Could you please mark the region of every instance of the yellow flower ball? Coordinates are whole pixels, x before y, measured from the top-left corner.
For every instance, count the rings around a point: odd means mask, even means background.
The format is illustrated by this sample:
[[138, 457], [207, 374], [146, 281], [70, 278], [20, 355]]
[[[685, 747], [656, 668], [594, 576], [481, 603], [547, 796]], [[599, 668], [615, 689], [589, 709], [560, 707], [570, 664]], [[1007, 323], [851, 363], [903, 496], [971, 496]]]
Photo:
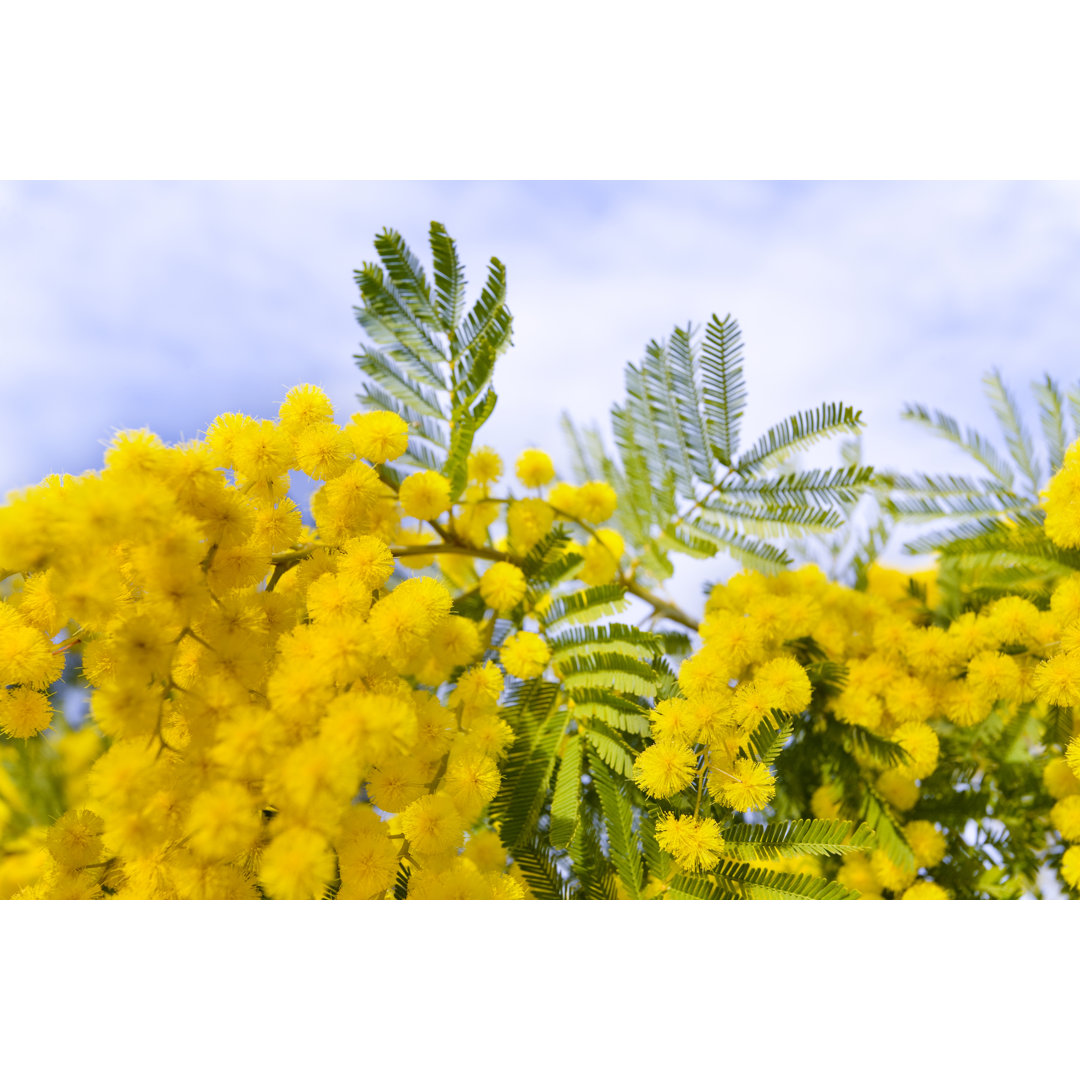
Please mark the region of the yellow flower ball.
[[374, 464], [394, 460], [404, 454], [408, 444], [408, 428], [406, 422], [394, 412], [378, 410], [354, 414], [345, 429], [358, 456]]
[[673, 740], [664, 740], [647, 747], [637, 758], [634, 765], [634, 779], [638, 786], [647, 794], [655, 798], [666, 798], [684, 789], [692, 782], [697, 766], [697, 755], [684, 743]]
[[934, 882], [926, 881], [917, 881], [903, 892], [901, 900], [949, 900], [948, 894], [943, 888]]
[[537, 677], [544, 671], [551, 657], [551, 652], [547, 643], [537, 634], [522, 630], [508, 638], [504, 643], [500, 651], [500, 659], [507, 673], [518, 679], [529, 679]]
[[503, 561], [493, 563], [480, 578], [479, 587], [480, 593], [486, 604], [499, 614], [509, 613], [524, 597], [527, 586], [525, 575], [520, 568], [511, 563]]
[[432, 520], [451, 508], [449, 479], [429, 469], [406, 477], [401, 486], [399, 494], [403, 514], [425, 520]]
[[477, 448], [469, 455], [467, 465], [469, 483], [485, 487], [498, 481], [502, 474], [503, 466], [501, 458], [494, 449], [488, 446]]
[[911, 821], [904, 828], [904, 833], [915, 859], [916, 865], [921, 868], [931, 868], [939, 864], [945, 855], [947, 844], [946, 839], [931, 821]]
[[1080, 890], [1080, 846], [1073, 846], [1068, 848], [1064, 853], [1061, 864], [1061, 875], [1071, 888]]
[[48, 696], [25, 687], [12, 690], [0, 691], [0, 730], [12, 738], [27, 739], [40, 733], [50, 726], [54, 714]]
[[532, 448], [522, 452], [516, 463], [516, 472], [520, 481], [528, 488], [539, 488], [551, 482], [554, 477], [554, 467], [550, 456], [540, 449]]
[[1057, 802], [1052, 809], [1050, 814], [1051, 822], [1066, 841], [1073, 842], [1080, 841], [1080, 795], [1071, 795]]

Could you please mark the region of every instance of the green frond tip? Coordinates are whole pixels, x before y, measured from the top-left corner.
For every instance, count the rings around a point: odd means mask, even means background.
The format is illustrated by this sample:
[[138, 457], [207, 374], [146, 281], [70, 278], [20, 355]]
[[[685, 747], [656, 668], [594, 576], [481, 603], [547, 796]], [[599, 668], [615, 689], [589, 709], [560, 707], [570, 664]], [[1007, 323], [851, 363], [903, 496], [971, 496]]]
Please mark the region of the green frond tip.
[[763, 825], [745, 824], [733, 824], [724, 833], [726, 857], [749, 861], [774, 859], [798, 855], [828, 855], [870, 850], [876, 845], [876, 836], [866, 823], [819, 819], [800, 820]]
[[540, 616], [541, 627], [546, 630], [563, 622], [589, 622], [601, 616], [615, 613], [626, 606], [625, 591], [617, 583], [591, 587], [558, 597], [549, 606]]
[[451, 352], [456, 352], [456, 328], [461, 320], [464, 308], [466, 282], [464, 268], [459, 260], [455, 243], [442, 224], [432, 221], [430, 227], [430, 244], [433, 260], [434, 304], [440, 322], [444, 331], [451, 335]]
[[412, 317], [419, 322], [440, 325], [440, 319], [432, 304], [431, 292], [423, 269], [419, 261], [411, 251], [399, 233], [391, 229], [385, 229], [374, 239], [374, 246], [382, 261], [392, 284], [405, 303]]
[[860, 413], [840, 402], [823, 404], [816, 409], [794, 414], [768, 430], [735, 465], [736, 471], [745, 476], [752, 475], [783, 462], [797, 451], [807, 448], [822, 439], [841, 434], [858, 434], [863, 425]]
[[990, 442], [971, 427], [962, 434], [958, 421], [938, 409], [932, 412], [920, 404], [907, 404], [902, 410], [900, 418], [914, 422], [928, 429], [931, 433], [952, 443], [960, 448], [981, 465], [1003, 486], [1012, 489], [1015, 479], [1012, 469], [1000, 456]]
[[983, 381], [992, 408], [1002, 429], [1012, 459], [1029, 483], [1029, 494], [1036, 499], [1041, 484], [1039, 467], [1034, 455], [1034, 449], [1031, 439], [1023, 425], [1017, 404], [1002, 380], [998, 371], [994, 370], [984, 377]]
[[743, 377], [741, 335], [737, 322], [729, 314], [722, 321], [713, 313], [706, 327], [701, 359], [702, 378], [704, 390], [703, 396], [709, 445], [716, 459], [725, 466], [730, 467], [739, 449], [739, 430], [747, 399]]

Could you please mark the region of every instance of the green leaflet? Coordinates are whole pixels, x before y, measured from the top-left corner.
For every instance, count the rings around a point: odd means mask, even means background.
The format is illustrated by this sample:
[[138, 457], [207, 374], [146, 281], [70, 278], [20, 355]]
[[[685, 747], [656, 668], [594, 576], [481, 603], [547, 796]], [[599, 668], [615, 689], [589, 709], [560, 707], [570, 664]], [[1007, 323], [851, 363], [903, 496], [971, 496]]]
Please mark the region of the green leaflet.
[[586, 718], [593, 717], [599, 719], [615, 730], [631, 734], [648, 734], [649, 722], [645, 708], [634, 700], [620, 695], [606, 688], [594, 687], [581, 687], [572, 691], [570, 695], [575, 707], [574, 716]]
[[512, 857], [536, 898], [542, 900], [573, 899], [573, 892], [568, 881], [561, 872], [550, 851], [538, 844], [530, 844], [514, 848]]
[[901, 871], [914, 870], [914, 856], [898, 822], [888, 804], [869, 787], [864, 794], [860, 815], [878, 837], [878, 846]]
[[752, 475], [783, 462], [798, 450], [805, 449], [825, 438], [840, 434], [857, 434], [862, 426], [861, 414], [842, 402], [826, 403], [816, 409], [794, 414], [768, 430], [738, 462], [736, 468], [739, 473]]
[[[434, 305], [440, 325], [448, 334], [453, 335], [461, 319], [464, 308], [466, 282], [463, 267], [459, 259], [455, 243], [440, 223], [433, 221], [430, 226], [429, 240], [433, 258]], [[451, 347], [455, 344], [452, 336]]]
[[622, 786], [595, 751], [591, 748], [588, 755], [589, 770], [600, 799], [610, 858], [626, 891], [632, 899], [639, 899], [643, 876], [642, 862], [637, 839], [632, 830], [633, 813], [631, 803]]
[[580, 735], [573, 735], [568, 738], [560, 764], [552, 801], [549, 839], [554, 848], [568, 848], [578, 826], [580, 811], [581, 780], [583, 755], [582, 742]]
[[983, 380], [989, 400], [1004, 434], [1012, 458], [1029, 483], [1029, 495], [1036, 500], [1041, 486], [1040, 470], [1035, 458], [1033, 444], [1022, 422], [1017, 404], [996, 369], [986, 375]]
[[558, 692], [558, 685], [538, 679], [517, 685], [509, 703], [501, 712], [502, 717], [513, 727], [517, 736], [502, 767], [503, 783], [491, 806], [492, 820], [496, 823], [503, 842], [510, 850], [530, 842], [549, 792], [551, 779], [555, 767], [557, 750], [566, 726], [567, 713], [554, 710]]
[[1008, 464], [999, 455], [991, 443], [976, 431], [970, 428], [962, 435], [958, 422], [952, 417], [938, 410], [932, 413], [922, 405], [909, 404], [901, 411], [901, 417], [919, 424], [935, 435], [960, 447], [976, 461], [984, 466], [1001, 485], [1009, 489], [1013, 489], [1014, 475]]
[[709, 445], [720, 464], [730, 467], [739, 449], [739, 428], [747, 398], [743, 379], [741, 335], [736, 321], [729, 315], [721, 321], [714, 313], [707, 324], [701, 359], [703, 394]]
[[824, 855], [869, 850], [875, 846], [876, 836], [866, 823], [857, 824], [846, 821], [811, 819], [778, 822], [767, 825], [733, 824], [724, 831], [725, 856], [749, 861], [773, 859], [788, 856], [806, 854]]
[[635, 753], [619, 735], [598, 720], [593, 720], [584, 731], [584, 736], [590, 747], [591, 759], [597, 756], [614, 772], [627, 779], [632, 779]]
[[813, 899], [818, 900], [857, 899], [859, 894], [840, 885], [812, 875], [798, 875], [757, 868], [725, 860], [707, 877], [678, 876], [674, 879], [668, 894], [672, 899]]
[[784, 748], [794, 731], [794, 720], [773, 709], [773, 715], [762, 720], [750, 735], [750, 745], [755, 759], [765, 765], [771, 766]]
[[[574, 656], [588, 656], [601, 651], [620, 652], [633, 657], [641, 657], [647, 655], [660, 655], [666, 651], [666, 643], [660, 635], [642, 630], [632, 625], [617, 623], [610, 623], [603, 625], [589, 625], [572, 627], [549, 639], [553, 660]], [[685, 640], [685, 634], [676, 636]]]
[[622, 609], [626, 604], [624, 589], [618, 583], [591, 587], [558, 597], [549, 606], [539, 617], [543, 629], [547, 630], [563, 622], [588, 622], [602, 616], [612, 614]]
[[643, 696], [651, 695], [657, 681], [656, 675], [651, 666], [621, 652], [604, 651], [591, 654], [565, 657], [557, 661], [557, 669], [564, 686], [572, 692], [580, 688], [611, 688], [619, 692]]

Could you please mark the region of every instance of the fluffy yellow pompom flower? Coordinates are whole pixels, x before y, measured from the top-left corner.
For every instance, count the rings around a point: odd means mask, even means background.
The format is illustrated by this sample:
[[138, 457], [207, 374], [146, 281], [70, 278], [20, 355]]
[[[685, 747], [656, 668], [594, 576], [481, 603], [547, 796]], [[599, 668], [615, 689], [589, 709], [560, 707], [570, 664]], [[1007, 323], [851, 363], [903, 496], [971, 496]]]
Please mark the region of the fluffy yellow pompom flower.
[[1007, 699], [1014, 697], [1019, 687], [1020, 673], [1016, 661], [1010, 656], [990, 650], [984, 650], [974, 656], [968, 663], [968, 682], [974, 685], [977, 690], [984, 692], [994, 700]]
[[616, 509], [617, 501], [617, 494], [610, 485], [602, 481], [591, 481], [578, 488], [576, 500], [580, 517], [584, 520], [593, 524], [599, 524], [610, 518]]
[[680, 868], [691, 871], [702, 871], [712, 869], [718, 862], [724, 846], [724, 841], [717, 822], [710, 818], [696, 820], [688, 815], [676, 815], [667, 814], [657, 823], [655, 832], [657, 841], [660, 847], [674, 856]]
[[882, 887], [898, 894], [903, 892], [914, 881], [916, 874], [915, 869], [905, 870], [892, 861], [885, 851], [879, 849], [871, 853], [870, 864], [877, 879]]
[[1080, 846], [1071, 846], [1064, 853], [1061, 863], [1061, 874], [1068, 885], [1074, 889], [1080, 890]]
[[1055, 614], [1066, 624], [1080, 620], [1080, 574], [1074, 574], [1062, 580], [1054, 590], [1050, 602], [1050, 609]]
[[363, 536], [350, 539], [346, 542], [338, 559], [338, 572], [340, 577], [355, 584], [361, 588], [371, 590], [380, 588], [390, 578], [394, 568], [394, 560], [389, 546], [376, 536]]
[[12, 738], [27, 739], [40, 733], [51, 725], [53, 710], [47, 696], [25, 687], [13, 690], [0, 691], [0, 730]]
[[449, 479], [429, 469], [407, 476], [402, 483], [399, 493], [403, 514], [425, 520], [435, 519], [451, 507]]
[[510, 543], [520, 552], [526, 552], [547, 534], [553, 524], [555, 512], [551, 505], [540, 499], [530, 498], [513, 500], [507, 512], [507, 525]]
[[[1056, 757], [1048, 761], [1043, 770], [1042, 777], [1044, 786], [1048, 792], [1056, 801], [1071, 795], [1080, 794], [1080, 779], [1075, 774], [1067, 758]], [[1080, 751], [1080, 739], [1075, 739], [1077, 746], [1077, 751]], [[1076, 753], [1073, 758], [1080, 757], [1080, 753]]]
[[500, 659], [508, 674], [520, 679], [534, 678], [542, 673], [550, 660], [551, 652], [547, 643], [537, 634], [522, 630], [507, 639], [500, 650]]
[[682, 662], [678, 675], [680, 684], [687, 696], [692, 698], [704, 695], [713, 695], [729, 691], [729, 681], [739, 673], [742, 664], [730, 654], [707, 643], [702, 648]]
[[552, 487], [547, 496], [547, 502], [558, 511], [570, 517], [581, 517], [581, 502], [578, 488], [564, 482], [560, 482]]
[[610, 583], [618, 572], [619, 561], [625, 549], [625, 543], [621, 535], [612, 529], [600, 529], [587, 543], [584, 554], [584, 561], [577, 573], [578, 578], [587, 584], [593, 586]]
[[398, 844], [388, 838], [385, 833], [365, 832], [351, 837], [339, 845], [338, 852], [341, 880], [341, 887], [336, 896], [340, 900], [375, 898], [393, 886], [398, 870]]
[[884, 687], [885, 703], [890, 713], [898, 722], [925, 722], [934, 714], [934, 697], [924, 682], [911, 676], [901, 676], [892, 680]]
[[1033, 684], [1040, 698], [1048, 704], [1066, 706], [1080, 705], [1080, 650], [1059, 654], [1040, 664], [1035, 670]]
[[231, 859], [253, 846], [261, 830], [262, 821], [259, 809], [245, 785], [231, 781], [221, 781], [195, 796], [188, 815], [187, 830], [189, 834], [188, 845], [195, 854], [210, 860], [224, 860]]
[[456, 807], [467, 821], [473, 821], [482, 809], [497, 793], [501, 784], [501, 777], [495, 760], [490, 756], [473, 751], [452, 755], [447, 768], [443, 788], [452, 798]]
[[666, 798], [686, 788], [693, 780], [697, 766], [697, 756], [691, 748], [681, 741], [671, 740], [661, 740], [646, 748], [637, 758], [634, 765], [634, 780], [645, 793], [655, 798]]
[[1063, 466], [1052, 478], [1041, 494], [1041, 501], [1046, 510], [1045, 531], [1050, 540], [1062, 547], [1080, 547], [1080, 444], [1074, 443], [1067, 451]]
[[878, 792], [893, 806], [902, 811], [910, 810], [915, 804], [919, 797], [919, 790], [915, 781], [902, 773], [899, 769], [894, 768], [882, 772], [875, 783]]
[[927, 881], [918, 881], [905, 890], [900, 898], [904, 900], [949, 900], [948, 894], [942, 887], [933, 882]]
[[261, 481], [273, 480], [287, 473], [295, 461], [293, 446], [286, 432], [272, 421], [265, 420], [250, 423], [238, 432], [233, 443], [233, 460], [236, 471], [248, 480]]
[[355, 457], [351, 439], [334, 423], [316, 423], [298, 432], [295, 441], [296, 467], [316, 480], [328, 480], [343, 475]]
[[303, 384], [292, 387], [279, 407], [278, 414], [281, 428], [290, 434], [295, 434], [304, 429], [318, 423], [324, 423], [333, 421], [333, 406], [327, 394], [319, 387], [309, 384]]
[[[700, 721], [687, 700], [679, 698], [670, 698], [657, 704], [649, 716], [651, 732], [656, 741], [668, 740], [689, 745], [697, 743], [701, 725]], [[730, 705], [727, 710], [730, 714]]]
[[64, 665], [63, 657], [55, 654], [49, 640], [41, 630], [24, 624], [9, 616], [0, 628], [0, 685], [20, 683], [38, 689], [45, 689], [60, 676]]
[[1073, 842], [1080, 841], [1080, 795], [1071, 795], [1057, 802], [1051, 810], [1050, 817], [1052, 823], [1066, 841]]
[[467, 464], [467, 474], [469, 483], [485, 487], [497, 481], [501, 477], [503, 470], [503, 463], [501, 458], [495, 450], [489, 446], [477, 447], [469, 456]]
[[520, 568], [508, 562], [496, 562], [485, 571], [479, 581], [479, 591], [486, 604], [492, 608], [496, 613], [503, 614], [512, 610], [525, 595], [527, 585], [525, 576]]
[[942, 708], [947, 718], [959, 727], [973, 727], [987, 718], [993, 707], [994, 699], [991, 693], [970, 680], [963, 680], [950, 683], [942, 696]]
[[462, 843], [464, 832], [464, 821], [451, 796], [443, 791], [421, 797], [408, 806], [400, 816], [401, 830], [415, 852], [421, 855], [452, 854]]
[[775, 780], [767, 765], [744, 758], [739, 758], [732, 765], [730, 770], [711, 769], [709, 776], [709, 791], [722, 803], [739, 812], [764, 809], [775, 793]]
[[900, 774], [913, 780], [925, 778], [933, 772], [937, 765], [939, 754], [939, 740], [937, 734], [927, 724], [911, 721], [899, 726], [890, 738], [899, 745], [908, 753], [910, 760], [897, 768]]
[[804, 669], [795, 659], [788, 657], [779, 657], [766, 663], [755, 672], [754, 681], [770, 700], [769, 708], [776, 708], [789, 713], [799, 713], [808, 708], [811, 700], [812, 688], [808, 677]]
[[68, 810], [49, 828], [46, 838], [46, 845], [50, 853], [59, 865], [68, 869], [80, 868], [97, 861], [102, 852], [103, 846], [101, 837], [104, 830], [104, 821], [97, 815], [88, 810]]
[[352, 415], [350, 424], [344, 428], [358, 456], [372, 463], [381, 463], [398, 458], [406, 451], [408, 443], [408, 428], [406, 422], [394, 412], [377, 410]]
[[532, 448], [522, 452], [516, 463], [516, 472], [518, 477], [525, 486], [531, 488], [539, 488], [551, 482], [554, 477], [554, 467], [550, 456], [540, 449]]
[[264, 850], [260, 866], [259, 879], [264, 889], [272, 898], [293, 900], [314, 899], [322, 896], [328, 883], [334, 878], [335, 859], [323, 836], [314, 830], [301, 827], [291, 827], [278, 834]]
[[913, 821], [904, 826], [904, 834], [913, 853], [917, 867], [929, 869], [939, 864], [946, 853], [946, 839], [931, 821]]
[[1080, 736], [1075, 736], [1069, 743], [1066, 750], [1065, 759], [1069, 767], [1076, 776], [1080, 779]]
[[485, 711], [494, 708], [503, 688], [503, 677], [497, 666], [492, 661], [486, 661], [481, 665], [473, 666], [461, 674], [456, 687], [448, 699], [448, 704], [455, 706], [462, 703], [468, 709]]

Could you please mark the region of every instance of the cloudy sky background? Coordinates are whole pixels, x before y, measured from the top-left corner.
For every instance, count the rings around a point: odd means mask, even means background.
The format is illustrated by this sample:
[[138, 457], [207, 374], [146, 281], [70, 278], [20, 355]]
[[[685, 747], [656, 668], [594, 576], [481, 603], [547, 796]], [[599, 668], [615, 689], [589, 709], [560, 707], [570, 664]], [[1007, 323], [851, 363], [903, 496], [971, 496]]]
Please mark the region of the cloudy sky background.
[[458, 241], [475, 298], [491, 254], [507, 264], [516, 343], [496, 372], [499, 407], [481, 437], [510, 458], [527, 445], [543, 445], [567, 465], [556, 419], [564, 408], [580, 421], [607, 424], [608, 407], [621, 395], [623, 366], [675, 326], [731, 312], [743, 328], [749, 397], [744, 441], [795, 410], [838, 398], [864, 411], [866, 461], [904, 469], [957, 468], [963, 459], [898, 417], [905, 401], [941, 407], [985, 431], [997, 430], [979, 385], [983, 373], [996, 366], [1024, 403], [1032, 430], [1038, 425], [1028, 385], [1046, 371], [1067, 386], [1080, 377], [1080, 185], [1075, 183], [391, 182], [9, 183], [0, 187], [0, 492], [36, 482], [50, 472], [77, 472], [100, 465], [104, 445], [117, 428], [148, 426], [169, 441], [194, 437], [221, 411], [272, 417], [288, 386], [309, 381], [325, 387], [343, 419], [355, 410], [361, 376], [351, 360], [363, 335], [351, 314], [357, 295], [351, 271], [375, 256], [371, 239], [385, 225], [398, 229], [427, 264], [427, 224], [439, 219]]

